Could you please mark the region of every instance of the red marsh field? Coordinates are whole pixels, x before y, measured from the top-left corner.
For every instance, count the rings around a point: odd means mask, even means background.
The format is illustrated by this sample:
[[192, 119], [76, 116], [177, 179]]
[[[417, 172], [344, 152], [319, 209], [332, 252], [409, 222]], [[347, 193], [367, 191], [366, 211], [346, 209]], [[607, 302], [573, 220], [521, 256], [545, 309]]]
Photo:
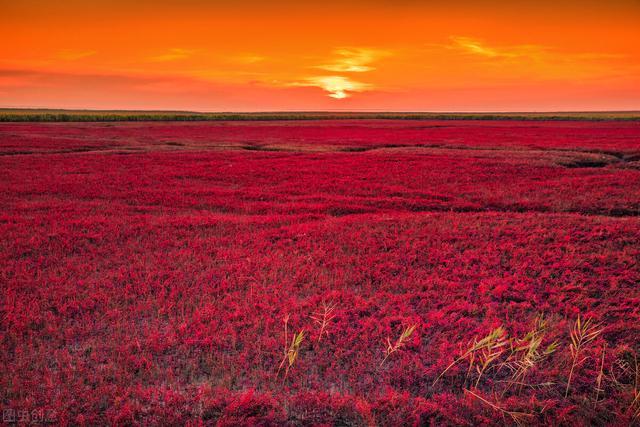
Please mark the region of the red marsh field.
[[637, 121], [314, 120], [310, 121], [272, 121], [65, 123], [0, 123], [0, 398], [4, 407], [44, 412], [59, 424], [309, 425], [378, 426], [417, 425], [627, 425], [640, 422], [640, 127]]

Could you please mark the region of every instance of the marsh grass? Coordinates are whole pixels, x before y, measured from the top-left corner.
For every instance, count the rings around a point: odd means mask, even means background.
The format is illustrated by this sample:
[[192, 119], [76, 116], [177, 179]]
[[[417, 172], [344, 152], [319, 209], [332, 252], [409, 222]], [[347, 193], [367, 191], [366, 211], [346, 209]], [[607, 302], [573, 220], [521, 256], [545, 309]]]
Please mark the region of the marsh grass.
[[640, 368], [638, 362], [638, 358], [636, 352], [633, 355], [633, 386], [632, 395], [633, 399], [628, 409], [629, 412], [631, 412], [631, 417], [632, 421], [640, 420]]
[[388, 336], [386, 342], [385, 356], [380, 364], [381, 367], [391, 354], [395, 353], [403, 347], [410, 338], [417, 326], [416, 324], [412, 324], [412, 325], [405, 327], [401, 334], [393, 344]]
[[596, 381], [595, 393], [594, 406], [599, 402], [599, 397], [603, 390], [604, 366], [606, 350], [606, 343], [603, 347], [601, 357], [599, 372]]
[[475, 387], [477, 387], [483, 375], [490, 367], [505, 351], [505, 347], [508, 343], [505, 333], [497, 336], [486, 344], [479, 352], [478, 363], [475, 367], [478, 374], [475, 384]]
[[336, 303], [323, 301], [322, 304], [322, 309], [314, 313], [310, 316], [319, 327], [320, 328], [318, 337], [316, 342], [320, 342], [323, 334], [328, 335], [328, 331], [327, 329], [331, 321], [335, 316], [334, 311], [336, 307]]
[[579, 359], [579, 358], [584, 349], [600, 335], [603, 330], [600, 326], [593, 323], [591, 319], [582, 320], [580, 314], [572, 327], [570, 335], [571, 341], [569, 348], [570, 349], [572, 360], [565, 393], [565, 398], [568, 397], [575, 369], [583, 362], [588, 358], [586, 357]]
[[291, 342], [290, 344], [288, 340], [288, 327], [289, 315], [286, 315], [283, 320], [284, 324], [284, 352], [282, 360], [278, 368], [276, 376], [277, 374], [278, 376], [284, 366], [285, 372], [283, 382], [287, 379], [290, 370], [298, 359], [301, 345], [305, 337], [305, 331], [303, 330], [293, 334]]
[[516, 411], [510, 411], [502, 407], [498, 404], [490, 401], [484, 398], [478, 394], [468, 389], [464, 389], [465, 393], [470, 395], [499, 412], [504, 417], [508, 416], [513, 420], [516, 425], [520, 426], [525, 425], [529, 418], [533, 417], [533, 415], [528, 413]]
[[[475, 363], [475, 359], [478, 352], [482, 351], [484, 355], [484, 359], [483, 362], [492, 362], [497, 358], [491, 356], [502, 351], [501, 348], [506, 344], [505, 337], [505, 330], [502, 326], [495, 329], [481, 339], [474, 338], [467, 350], [444, 369], [432, 384], [432, 386], [436, 384], [452, 367], [466, 359], [469, 363], [469, 367], [467, 371], [467, 377]], [[487, 365], [482, 372], [489, 366]]]
[[516, 385], [520, 392], [523, 387], [529, 385], [526, 381], [527, 374], [555, 352], [559, 346], [558, 341], [554, 341], [546, 346], [543, 346], [547, 329], [547, 322], [543, 315], [539, 315], [536, 319], [532, 328], [521, 338], [516, 338], [510, 341], [510, 352], [506, 360], [501, 364], [499, 369], [506, 367], [511, 370], [512, 374], [503, 393], [503, 395], [507, 392], [512, 385]]
[[[540, 375], [549, 365], [549, 359], [560, 350], [559, 341], [548, 337], [556, 336], [543, 315], [538, 315], [528, 330], [522, 336], [510, 337], [503, 326], [497, 327], [484, 336], [476, 336], [438, 376], [433, 382], [432, 387], [457, 364], [467, 362], [462, 391], [509, 418], [518, 425], [524, 425], [534, 414], [509, 410], [499, 401], [512, 389], [519, 395], [525, 387], [531, 391], [544, 389], [546, 393], [562, 394], [563, 382], [541, 381]], [[597, 365], [598, 372], [593, 389], [593, 404], [596, 408], [608, 385], [632, 396], [624, 416], [634, 422], [640, 418], [640, 371], [636, 352], [628, 349], [607, 368], [606, 364], [607, 346], [603, 345], [599, 354]], [[568, 348], [570, 355], [570, 366], [563, 397], [568, 398], [574, 378], [578, 369], [591, 353], [588, 348], [602, 333], [605, 328], [591, 320], [579, 316], [571, 325]], [[283, 385], [299, 357], [306, 335], [304, 328], [290, 334], [288, 314], [283, 319], [284, 327], [284, 343], [282, 357], [276, 376], [284, 370]], [[330, 333], [328, 329], [335, 316], [336, 302], [323, 301], [321, 307], [309, 316], [319, 328], [317, 343]], [[384, 357], [378, 367], [382, 367], [391, 356], [405, 347], [418, 327], [416, 323], [404, 327], [395, 341], [390, 336], [385, 339]], [[489, 399], [479, 394], [489, 391], [497, 398]], [[482, 392], [479, 387], [483, 378], [487, 378]], [[531, 382], [534, 377], [539, 382]]]
[[91, 110], [29, 109], [20, 109], [0, 108], [0, 122], [97, 122], [134, 121], [239, 121], [307, 120], [377, 119], [412, 120], [504, 120], [551, 121], [580, 120], [597, 121], [606, 120], [629, 121], [640, 120], [640, 112], [635, 111], [617, 112], [597, 112], [499, 113], [451, 113], [407, 112], [354, 112], [311, 111], [283, 112], [202, 112], [180, 111]]

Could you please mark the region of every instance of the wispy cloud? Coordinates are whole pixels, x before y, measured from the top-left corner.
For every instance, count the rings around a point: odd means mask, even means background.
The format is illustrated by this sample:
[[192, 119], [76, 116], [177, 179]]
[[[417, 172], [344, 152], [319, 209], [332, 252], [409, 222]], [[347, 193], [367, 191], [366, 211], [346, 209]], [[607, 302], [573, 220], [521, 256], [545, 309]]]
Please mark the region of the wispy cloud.
[[445, 46], [446, 48], [460, 51], [466, 53], [491, 58], [516, 58], [549, 59], [584, 60], [582, 61], [594, 60], [624, 58], [624, 55], [608, 53], [588, 52], [560, 52], [549, 46], [529, 44], [501, 46], [491, 46], [479, 39], [468, 37], [450, 36], [451, 43]]
[[329, 93], [328, 96], [337, 99], [343, 99], [351, 96], [351, 93], [357, 92], [361, 92], [372, 89], [372, 85], [367, 83], [359, 82], [343, 76], [317, 76], [303, 79], [302, 81], [289, 84], [290, 86], [307, 87], [318, 87]]
[[156, 62], [166, 62], [180, 60], [188, 58], [192, 56], [196, 51], [194, 50], [179, 48], [172, 48], [164, 53], [154, 56], [147, 58], [151, 61]]
[[68, 49], [64, 49], [55, 53], [54, 58], [60, 60], [71, 61], [80, 59], [92, 56], [96, 54], [97, 52], [93, 50], [82, 50]]
[[[481, 65], [495, 73], [496, 67], [500, 67], [503, 72], [511, 76], [526, 76], [537, 79], [565, 79], [570, 78], [572, 82], [588, 79], [608, 77], [628, 72], [628, 67], [622, 63], [626, 56], [614, 53], [562, 51], [552, 46], [530, 44], [508, 45], [493, 45], [479, 39], [470, 37], [452, 36], [448, 44], [432, 46], [438, 49], [443, 49], [467, 56], [469, 65]], [[478, 61], [471, 61], [474, 57]]]
[[492, 58], [506, 58], [529, 57], [534, 57], [547, 52], [549, 48], [544, 46], [536, 45], [518, 45], [497, 47], [487, 45], [484, 41], [474, 38], [453, 36], [451, 39], [451, 44], [445, 47], [461, 51], [467, 53]]
[[239, 55], [232, 58], [234, 62], [235, 62], [243, 64], [253, 64], [265, 61], [267, 57], [261, 55], [253, 54], [242, 54], [244, 55]]
[[315, 68], [337, 72], [368, 72], [376, 69], [371, 64], [380, 59], [389, 55], [390, 51], [366, 48], [341, 48], [334, 51], [334, 57], [329, 63], [313, 66]]
[[[356, 47], [342, 47], [334, 50], [331, 58], [326, 63], [310, 66], [312, 68], [340, 73], [364, 73], [372, 71], [376, 69], [373, 65], [375, 62], [391, 54], [389, 51], [379, 49]], [[329, 97], [336, 99], [344, 99], [351, 96], [355, 93], [365, 92], [374, 89], [374, 85], [353, 79], [349, 77], [341, 75], [325, 75], [321, 76], [313, 76], [303, 77], [296, 81], [286, 84], [287, 86], [308, 87], [317, 87], [327, 92]]]

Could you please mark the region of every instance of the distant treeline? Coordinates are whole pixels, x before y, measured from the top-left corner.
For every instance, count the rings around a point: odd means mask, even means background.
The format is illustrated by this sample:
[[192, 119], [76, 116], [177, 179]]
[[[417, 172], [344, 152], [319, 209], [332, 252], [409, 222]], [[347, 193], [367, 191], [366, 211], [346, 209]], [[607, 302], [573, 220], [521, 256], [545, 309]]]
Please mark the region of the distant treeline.
[[525, 113], [436, 113], [352, 112], [286, 112], [244, 113], [215, 113], [144, 111], [83, 111], [61, 110], [36, 110], [0, 109], [0, 122], [105, 122], [128, 121], [263, 121], [286, 120], [331, 120], [354, 119], [382, 119], [415, 120], [427, 119], [436, 120], [528, 120], [537, 121], [544, 120], [548, 121], [585, 120], [595, 121], [612, 120], [640, 120], [640, 112], [591, 112]]

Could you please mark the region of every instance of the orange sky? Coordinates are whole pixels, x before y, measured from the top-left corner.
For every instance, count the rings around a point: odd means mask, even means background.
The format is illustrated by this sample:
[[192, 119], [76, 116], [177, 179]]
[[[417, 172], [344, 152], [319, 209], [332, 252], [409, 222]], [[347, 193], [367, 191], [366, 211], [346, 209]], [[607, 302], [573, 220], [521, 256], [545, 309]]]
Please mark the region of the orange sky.
[[144, 0], [140, 1], [106, 0], [0, 0], [0, 107], [32, 107], [118, 109], [168, 109], [213, 111], [334, 110], [493, 111], [640, 110], [640, 0], [530, 1], [452, 1], [384, 0], [264, 1]]

